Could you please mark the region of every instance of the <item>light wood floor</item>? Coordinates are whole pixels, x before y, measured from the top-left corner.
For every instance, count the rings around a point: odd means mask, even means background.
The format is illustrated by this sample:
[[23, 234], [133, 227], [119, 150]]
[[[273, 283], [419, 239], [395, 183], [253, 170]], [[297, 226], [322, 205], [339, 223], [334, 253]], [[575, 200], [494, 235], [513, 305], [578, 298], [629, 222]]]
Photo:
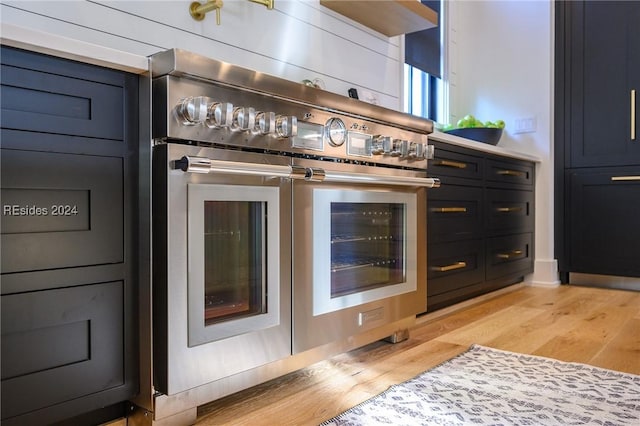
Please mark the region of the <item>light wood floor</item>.
[[552, 289], [524, 287], [443, 315], [438, 312], [419, 318], [419, 324], [413, 329], [409, 340], [396, 344], [377, 342], [360, 349], [318, 363], [280, 378], [224, 398], [199, 408], [198, 425], [315, 425], [385, 390], [391, 385], [404, 381], [462, 352], [474, 343], [500, 349], [549, 357], [632, 373], [640, 374], [640, 292], [566, 286]]

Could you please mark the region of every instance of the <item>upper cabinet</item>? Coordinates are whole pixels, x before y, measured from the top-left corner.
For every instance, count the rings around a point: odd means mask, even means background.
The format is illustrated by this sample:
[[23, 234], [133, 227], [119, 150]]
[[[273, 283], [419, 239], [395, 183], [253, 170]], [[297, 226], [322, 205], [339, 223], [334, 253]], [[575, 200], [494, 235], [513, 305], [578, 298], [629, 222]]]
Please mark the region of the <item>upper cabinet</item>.
[[638, 132], [638, 111], [637, 104], [640, 100], [640, 8], [640, 2], [585, 1], [581, 2], [570, 2], [567, 9], [567, 25], [565, 29], [569, 46], [565, 60], [569, 83], [565, 109], [569, 117], [567, 130], [569, 141], [565, 167], [618, 166], [640, 164], [640, 136]]
[[333, 0], [320, 0], [320, 4], [361, 24], [390, 37], [436, 27], [438, 20], [438, 13], [416, 0], [404, 1], [398, 0], [366, 1]]

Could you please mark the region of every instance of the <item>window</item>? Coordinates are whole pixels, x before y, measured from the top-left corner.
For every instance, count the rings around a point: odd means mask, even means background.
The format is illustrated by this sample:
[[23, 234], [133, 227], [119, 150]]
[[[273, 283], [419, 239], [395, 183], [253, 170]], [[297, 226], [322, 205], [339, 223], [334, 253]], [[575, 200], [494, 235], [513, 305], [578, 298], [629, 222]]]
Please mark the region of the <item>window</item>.
[[405, 84], [404, 103], [404, 111], [411, 114], [427, 118], [436, 121], [443, 122], [442, 100], [443, 92], [443, 80], [425, 72], [420, 69], [404, 63], [404, 80]]
[[442, 122], [444, 113], [442, 110], [444, 89], [441, 77], [441, 51], [442, 15], [441, 0], [422, 0], [423, 4], [438, 12], [438, 27], [405, 35], [404, 96], [404, 110], [411, 114]]

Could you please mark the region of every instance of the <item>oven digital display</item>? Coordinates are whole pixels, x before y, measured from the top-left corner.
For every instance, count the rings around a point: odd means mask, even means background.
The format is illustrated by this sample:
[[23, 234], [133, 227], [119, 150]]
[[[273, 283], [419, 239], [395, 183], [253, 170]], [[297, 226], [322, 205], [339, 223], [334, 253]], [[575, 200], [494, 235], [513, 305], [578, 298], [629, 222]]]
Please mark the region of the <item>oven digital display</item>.
[[372, 156], [371, 150], [372, 140], [372, 136], [364, 133], [349, 131], [347, 141], [347, 153], [350, 155], [368, 157]]
[[298, 121], [298, 135], [292, 138], [292, 147], [322, 151], [324, 150], [323, 140], [324, 126], [317, 124]]

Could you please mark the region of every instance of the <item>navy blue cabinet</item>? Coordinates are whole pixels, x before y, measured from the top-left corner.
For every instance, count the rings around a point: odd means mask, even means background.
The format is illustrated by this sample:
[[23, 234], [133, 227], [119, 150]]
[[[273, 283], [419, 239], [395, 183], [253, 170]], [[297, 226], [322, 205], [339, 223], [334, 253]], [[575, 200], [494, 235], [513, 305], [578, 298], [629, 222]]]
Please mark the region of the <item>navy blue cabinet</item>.
[[532, 162], [506, 158], [437, 141], [434, 135], [429, 141], [435, 145], [435, 157], [429, 167], [429, 174], [441, 178], [442, 187], [429, 191], [427, 224], [428, 234], [427, 256], [428, 260], [427, 303], [428, 312], [522, 281], [525, 275], [533, 271], [534, 191], [534, 166]]
[[569, 282], [571, 272], [620, 276], [640, 276], [640, 246], [639, 242], [640, 216], [634, 213], [640, 209], [640, 107], [640, 2], [614, 1], [573, 1], [556, 3], [555, 138], [555, 206], [555, 245], [562, 282]]
[[138, 388], [136, 298], [137, 291], [136, 238], [138, 100], [138, 78], [134, 75], [2, 46], [1, 95], [1, 217], [1, 350], [2, 354], [1, 413], [3, 425], [49, 424], [81, 417], [84, 424], [124, 414], [124, 402], [136, 395]]
[[570, 198], [568, 205], [568, 225], [565, 230], [570, 249], [568, 250], [569, 262], [572, 268], [583, 273], [603, 274], [622, 276], [640, 276], [640, 209], [640, 167], [625, 167], [623, 168], [599, 168], [577, 169], [567, 171], [567, 182]]
[[632, 129], [637, 118], [632, 116], [632, 102], [635, 90], [635, 103], [640, 101], [640, 2], [630, 1], [572, 1], [562, 6], [567, 8], [564, 30], [567, 37], [567, 48], [563, 58], [567, 66], [565, 101], [568, 108], [565, 166], [571, 168], [634, 165], [640, 164], [640, 134], [632, 135]]

